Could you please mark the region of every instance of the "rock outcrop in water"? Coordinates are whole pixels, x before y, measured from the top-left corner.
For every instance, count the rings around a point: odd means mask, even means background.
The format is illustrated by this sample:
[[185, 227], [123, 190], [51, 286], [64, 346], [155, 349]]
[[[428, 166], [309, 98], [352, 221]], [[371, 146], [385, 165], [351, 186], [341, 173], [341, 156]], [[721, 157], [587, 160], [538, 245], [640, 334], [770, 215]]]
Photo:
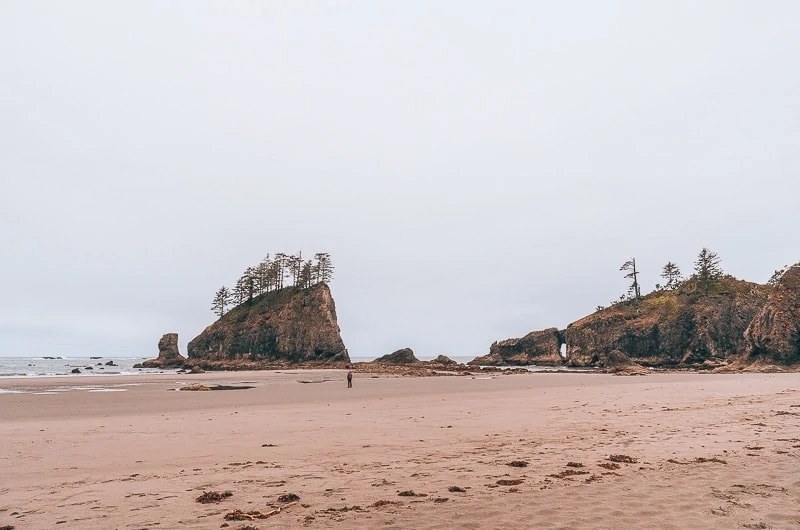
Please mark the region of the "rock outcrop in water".
[[790, 365], [800, 363], [800, 263], [787, 270], [774, 287], [766, 303], [755, 316], [744, 334], [747, 345], [744, 361], [764, 361], [782, 365]]
[[179, 353], [178, 344], [178, 333], [168, 333], [163, 335], [158, 344], [159, 353], [157, 358], [145, 361], [143, 363], [135, 365], [134, 367], [153, 368], [175, 368], [182, 367], [187, 359]]
[[638, 364], [656, 367], [681, 367], [692, 366], [710, 368], [728, 363], [743, 353], [746, 347], [744, 333], [750, 323], [766, 302], [770, 287], [725, 277], [707, 297], [691, 280], [673, 291], [655, 291], [636, 301], [623, 302], [597, 312], [569, 325], [565, 333], [568, 362], [570, 366], [595, 366], [602, 355], [618, 350]]
[[385, 355], [374, 360], [373, 363], [392, 364], [407, 364], [418, 363], [419, 361], [415, 356], [411, 348], [403, 348], [392, 353]]
[[561, 346], [564, 342], [563, 334], [556, 327], [543, 330], [531, 332], [521, 338], [514, 338], [496, 342], [491, 345], [489, 354], [481, 357], [477, 357], [467, 364], [472, 365], [497, 366], [512, 365], [524, 366], [535, 365], [560, 366], [565, 362], [561, 354]]
[[459, 364], [457, 361], [455, 361], [447, 356], [442, 354], [440, 354], [435, 358], [430, 361], [430, 364], [436, 365], [449, 366], [455, 366]]
[[320, 283], [305, 289], [290, 287], [262, 294], [232, 309], [208, 327], [188, 344], [189, 364], [208, 368], [234, 368], [238, 366], [256, 368], [266, 363], [349, 363], [350, 359], [341, 337], [337, 320], [334, 300], [327, 285]]

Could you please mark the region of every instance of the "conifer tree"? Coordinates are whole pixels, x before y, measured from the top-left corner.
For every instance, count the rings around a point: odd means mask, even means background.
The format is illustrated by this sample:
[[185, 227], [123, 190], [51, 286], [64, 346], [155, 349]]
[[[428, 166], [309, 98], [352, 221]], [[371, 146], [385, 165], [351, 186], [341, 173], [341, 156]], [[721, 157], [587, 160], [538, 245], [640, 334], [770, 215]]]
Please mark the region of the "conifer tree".
[[674, 290], [680, 285], [681, 277], [681, 272], [677, 264], [670, 261], [663, 267], [661, 275], [666, 281], [664, 288], [668, 290]]
[[216, 293], [212, 302], [211, 310], [220, 317], [224, 315], [226, 311], [226, 307], [231, 304], [231, 294], [229, 290], [223, 285]]
[[720, 259], [717, 254], [704, 247], [699, 254], [694, 266], [695, 276], [701, 289], [704, 291], [706, 296], [708, 296], [710, 289], [715, 286], [723, 275], [723, 271], [720, 265]]
[[258, 294], [262, 294], [268, 291], [270, 286], [269, 281], [269, 273], [271, 264], [271, 260], [269, 258], [269, 254], [258, 264], [255, 270], [255, 289]]
[[300, 288], [309, 288], [312, 284], [313, 268], [313, 264], [311, 260], [304, 262], [304, 263], [301, 269], [298, 283]]
[[233, 305], [237, 306], [245, 302], [248, 298], [248, 283], [246, 278], [243, 275], [236, 283], [234, 287], [231, 292]]
[[276, 283], [275, 288], [279, 289], [283, 288], [284, 284], [284, 279], [286, 274], [286, 270], [288, 259], [288, 255], [282, 252], [280, 252], [275, 254], [273, 262], [276, 268]]
[[302, 252], [300, 252], [296, 255], [292, 255], [288, 256], [287, 261], [287, 268], [292, 279], [293, 284], [299, 287], [299, 279], [300, 275], [303, 265], [302, 256]]
[[243, 277], [245, 288], [246, 300], [251, 303], [253, 298], [256, 293], [255, 291], [256, 281], [256, 269], [252, 266], [247, 268], [244, 272]]
[[317, 282], [329, 283], [332, 279], [333, 275], [333, 266], [330, 254], [326, 253], [317, 253], [315, 257], [317, 261]]

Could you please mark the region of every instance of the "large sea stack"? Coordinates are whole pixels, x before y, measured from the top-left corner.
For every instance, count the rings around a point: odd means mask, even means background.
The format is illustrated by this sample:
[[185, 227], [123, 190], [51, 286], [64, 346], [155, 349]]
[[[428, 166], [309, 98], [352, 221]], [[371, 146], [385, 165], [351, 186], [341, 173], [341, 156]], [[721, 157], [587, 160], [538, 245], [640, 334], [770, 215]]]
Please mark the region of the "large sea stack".
[[743, 281], [728, 276], [721, 279], [708, 295], [691, 279], [675, 290], [660, 290], [644, 296], [639, 300], [622, 302], [596, 312], [568, 326], [565, 333], [568, 363], [573, 366], [595, 366], [601, 357], [618, 350], [635, 362], [646, 366], [665, 367], [704, 366], [709, 368], [730, 362], [745, 352], [747, 344], [743, 335], [750, 323], [766, 303], [771, 287]]
[[259, 295], [227, 312], [188, 344], [188, 357], [193, 361], [207, 361], [213, 363], [251, 362], [326, 363], [349, 363], [350, 359], [341, 337], [337, 320], [334, 301], [326, 284], [320, 283], [305, 289], [289, 287]]
[[481, 357], [477, 357], [467, 364], [474, 365], [500, 366], [505, 365], [539, 365], [558, 366], [564, 363], [560, 350], [564, 340], [563, 334], [556, 328], [551, 328], [532, 332], [521, 338], [514, 338], [495, 342], [491, 345], [489, 354]]
[[134, 367], [155, 368], [174, 368], [183, 367], [186, 360], [179, 352], [178, 347], [178, 333], [167, 333], [162, 336], [158, 343], [159, 354], [157, 358], [145, 361]]
[[787, 270], [775, 286], [766, 303], [751, 322], [744, 335], [747, 342], [746, 361], [764, 361], [782, 365], [800, 364], [800, 263]]

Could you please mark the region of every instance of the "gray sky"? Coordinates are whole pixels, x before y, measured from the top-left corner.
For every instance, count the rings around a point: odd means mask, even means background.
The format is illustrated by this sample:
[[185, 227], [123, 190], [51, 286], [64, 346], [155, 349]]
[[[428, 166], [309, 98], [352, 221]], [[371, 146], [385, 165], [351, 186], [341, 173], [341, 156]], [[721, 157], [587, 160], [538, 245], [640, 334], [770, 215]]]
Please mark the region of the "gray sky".
[[800, 260], [800, 96], [800, 3], [795, 1], [613, 2], [334, 2], [3, 2], [0, 6], [0, 287], [0, 355], [155, 355], [161, 333], [179, 332], [182, 347], [215, 319], [209, 309], [214, 291], [271, 251], [331, 252], [337, 272], [332, 286], [344, 340], [352, 356], [377, 356], [408, 345], [420, 356], [484, 354], [492, 341], [551, 326], [563, 327], [627, 290], [618, 266], [635, 255], [648, 291], [667, 260], [676, 261], [686, 274], [703, 245], [718, 252], [727, 271], [748, 280], [765, 282], [775, 268]]

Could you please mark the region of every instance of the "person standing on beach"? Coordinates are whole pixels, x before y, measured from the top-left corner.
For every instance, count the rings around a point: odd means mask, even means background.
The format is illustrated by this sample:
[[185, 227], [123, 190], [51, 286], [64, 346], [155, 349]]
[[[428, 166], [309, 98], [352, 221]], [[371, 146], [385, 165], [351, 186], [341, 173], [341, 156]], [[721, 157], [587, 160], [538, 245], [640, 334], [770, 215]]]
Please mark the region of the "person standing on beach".
[[347, 388], [352, 388], [352, 380], [353, 376], [352, 371], [348, 371], [347, 376]]

